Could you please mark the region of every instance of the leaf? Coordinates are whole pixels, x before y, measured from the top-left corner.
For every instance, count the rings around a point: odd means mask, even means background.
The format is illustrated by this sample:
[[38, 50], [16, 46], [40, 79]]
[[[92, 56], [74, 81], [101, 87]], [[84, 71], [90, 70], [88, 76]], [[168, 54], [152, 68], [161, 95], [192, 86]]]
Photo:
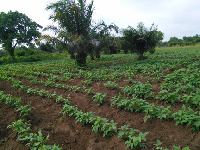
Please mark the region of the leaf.
[[162, 142], [161, 141], [157, 139], [156, 142], [156, 144], [154, 144], [156, 147], [157, 145], [157, 147], [162, 145]]

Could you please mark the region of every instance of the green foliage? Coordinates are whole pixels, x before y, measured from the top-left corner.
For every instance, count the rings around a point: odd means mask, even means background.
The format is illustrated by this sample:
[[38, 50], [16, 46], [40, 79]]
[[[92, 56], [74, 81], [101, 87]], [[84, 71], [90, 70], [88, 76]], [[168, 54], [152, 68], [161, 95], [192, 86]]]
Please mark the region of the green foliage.
[[74, 106], [71, 106], [67, 104], [66, 103], [63, 107], [61, 113], [62, 111], [63, 115], [68, 114], [68, 116], [73, 117], [71, 116], [76, 116], [77, 111], [78, 113], [78, 108]]
[[187, 109], [185, 105], [183, 105], [182, 108], [182, 110], [180, 110], [177, 112], [173, 114], [172, 115], [172, 116], [176, 122], [176, 124], [184, 124], [191, 125], [194, 127], [191, 129], [195, 130], [199, 130], [200, 128], [200, 112], [199, 115], [195, 115], [199, 112], [196, 112], [192, 109], [188, 107]]
[[149, 51], [153, 52], [157, 43], [161, 40], [163, 39], [163, 33], [162, 33], [159, 31], [157, 31], [157, 27], [153, 26], [155, 25], [153, 23], [151, 27], [149, 30], [145, 27], [143, 23], [140, 22], [137, 27], [137, 29], [133, 29], [135, 28], [129, 26], [128, 28], [123, 31], [124, 41], [125, 39], [123, 46], [124, 44], [124, 49], [128, 49], [132, 51], [132, 52], [136, 52], [139, 56], [139, 61], [140, 59], [144, 59], [146, 58], [142, 55], [146, 52]]
[[25, 133], [23, 132], [27, 133], [25, 132], [30, 131], [30, 124], [27, 123], [29, 122], [24, 122], [24, 120], [22, 119], [19, 120], [12, 123], [14, 124], [8, 126], [8, 128], [13, 128], [13, 130], [19, 133]]
[[43, 89], [38, 91], [37, 90], [37, 94], [42, 97], [48, 97], [49, 93], [50, 92]]
[[90, 123], [92, 119], [93, 122], [94, 115], [95, 114], [91, 112], [83, 113], [82, 111], [78, 111], [75, 116], [76, 116], [75, 119], [76, 117], [76, 122], [82, 123], [81, 124], [81, 125], [85, 125]]
[[200, 38], [198, 34], [195, 34], [197, 35], [186, 37], [188, 36], [184, 36], [182, 37], [184, 38], [180, 39], [176, 37], [170, 37], [169, 41], [168, 41], [164, 44], [167, 46], [172, 46], [170, 47], [175, 46], [183, 46], [194, 45], [200, 42]]
[[148, 118], [154, 118], [156, 117], [162, 119], [167, 119], [171, 118], [172, 113], [170, 108], [171, 108], [170, 106], [166, 107], [166, 108], [162, 106], [158, 106], [154, 105], [154, 103], [151, 104], [147, 102], [146, 101], [141, 99], [138, 99], [135, 97], [134, 96], [132, 100], [128, 100], [128, 98], [123, 98], [120, 92], [118, 97], [114, 97], [113, 96], [111, 105], [113, 105], [117, 107], [118, 108], [124, 108], [122, 109], [127, 110], [133, 112], [144, 112], [146, 116], [144, 118], [144, 122], [146, 122]]
[[118, 84], [115, 82], [109, 81], [105, 83], [104, 82], [104, 86], [109, 88], [112, 89], [117, 89]]
[[98, 106], [99, 106], [105, 102], [105, 98], [107, 94], [108, 93], [101, 94], [103, 93], [96, 93], [93, 97], [93, 101], [96, 101]]
[[26, 106], [21, 106], [16, 110], [21, 112], [21, 116], [28, 117], [29, 115], [30, 110], [31, 112], [32, 107], [29, 107], [32, 105], [24, 105]]
[[140, 130], [129, 128], [129, 125], [123, 125], [125, 126], [121, 126], [121, 128], [119, 128], [118, 138], [122, 138], [126, 140], [125, 145], [126, 143], [127, 148], [135, 149], [135, 150], [140, 147], [144, 148], [146, 147], [144, 143], [142, 143], [142, 141], [146, 141], [146, 140], [145, 136], [150, 132], [147, 132], [143, 133], [138, 131]]
[[10, 55], [8, 56], [4, 56], [1, 58], [2, 64], [7, 64], [14, 63], [18, 62], [16, 63], [25, 62], [35, 62], [40, 61], [51, 60], [55, 60], [62, 59], [66, 58], [68, 54], [64, 52], [62, 53], [47, 53], [36, 50], [34, 50], [34, 54], [33, 55], [29, 55], [29, 51], [25, 51], [24, 49], [24, 52], [26, 52], [25, 56], [15, 56], [15, 60], [14, 61]]
[[90, 44], [89, 43], [88, 38], [89, 40], [89, 33], [91, 29], [91, 25], [93, 10], [93, 2], [92, 0], [89, 4], [84, 0], [75, 1], [73, 0], [60, 0], [60, 1], [50, 4], [47, 8], [47, 10], [53, 10], [54, 13], [49, 18], [54, 20], [52, 21], [58, 21], [62, 30], [65, 32], [63, 33], [68, 33], [68, 35], [64, 34], [66, 35], [60, 34], [60, 35], [66, 39], [66, 38], [70, 38], [70, 40], [72, 47], [74, 51], [72, 52], [73, 56], [76, 52], [76, 59], [79, 66], [83, 66], [86, 65], [87, 49], [88, 49]]
[[45, 43], [41, 43], [39, 49], [46, 52], [53, 52], [55, 49], [51, 44], [47, 42], [48, 43], [43, 44]]
[[60, 1], [50, 4], [47, 8], [47, 10], [52, 10], [55, 12], [49, 17], [55, 21], [58, 21], [62, 27], [66, 29], [67, 31], [68, 32], [75, 36], [77, 33], [78, 37], [79, 35], [83, 35], [83, 36], [87, 35], [90, 28], [93, 11], [93, 1], [87, 5], [86, 0], [80, 0], [77, 2], [76, 2], [72, 0], [60, 0]]
[[116, 123], [115, 124], [113, 120], [112, 119], [110, 123], [107, 122], [109, 121], [105, 118], [104, 118], [97, 117], [93, 119], [94, 124], [92, 126], [92, 130], [96, 133], [98, 133], [98, 131], [103, 132], [103, 137], [112, 137], [117, 130]]
[[20, 120], [13, 122], [13, 124], [8, 126], [8, 128], [11, 128], [18, 133], [18, 140], [28, 143], [25, 145], [27, 145], [33, 150], [52, 150], [52, 149], [56, 150], [60, 150], [63, 148], [59, 148], [59, 147], [55, 145], [53, 146], [49, 145], [45, 145], [45, 142], [49, 140], [49, 134], [45, 139], [42, 135], [41, 130], [36, 133], [29, 133], [30, 129], [30, 123], [29, 125], [26, 121], [25, 123], [24, 120], [20, 119]]
[[[161, 141], [157, 139], [156, 142], [156, 144], [153, 144], [156, 146], [156, 150], [168, 150], [170, 149], [165, 149], [161, 147], [162, 143], [163, 142], [159, 142]], [[172, 148], [172, 150], [180, 150], [180, 146], [178, 146], [174, 145]], [[190, 150], [188, 146], [186, 147], [185, 147], [181, 150]]]
[[13, 107], [20, 107], [21, 105], [21, 99], [17, 97], [13, 97], [12, 95], [8, 94], [6, 94], [2, 91], [0, 91], [0, 101], [2, 101], [4, 103]]
[[[0, 42], [2, 42], [4, 47], [6, 51], [7, 50], [12, 57], [13, 59], [14, 57], [14, 53], [15, 47], [16, 47], [18, 43], [19, 45], [23, 43], [31, 44], [32, 41], [38, 37], [40, 33], [38, 30], [38, 28], [42, 28], [43, 27], [33, 21], [24, 14], [20, 13], [17, 11], [14, 12], [10, 11], [7, 13], [1, 12], [0, 15]], [[13, 40], [16, 39], [16, 43], [13, 44]]]
[[81, 82], [86, 85], [88, 86], [92, 84], [92, 81], [91, 80], [87, 80], [83, 81], [83, 79]]
[[149, 97], [148, 93], [150, 92], [151, 88], [151, 84], [147, 82], [143, 84], [144, 83], [138, 82], [133, 82], [133, 84], [130, 88], [130, 86], [120, 87], [122, 89], [122, 93], [123, 92], [128, 96], [135, 94], [136, 96], [144, 98], [144, 97], [147, 98]]
[[90, 95], [95, 93], [93, 88], [92, 87], [88, 89], [85, 89], [85, 92]]
[[[22, 82], [15, 80], [17, 79], [22, 81], [23, 79], [31, 81], [32, 84], [61, 88], [68, 90], [87, 93], [93, 96], [95, 95], [93, 87], [95, 87], [98, 82], [101, 89], [104, 82], [112, 81], [113, 82], [119, 79], [127, 79], [131, 81], [129, 86], [125, 85], [117, 96], [112, 98], [112, 104], [118, 108], [134, 112], [142, 112], [146, 115], [144, 119], [155, 118], [170, 120], [174, 119], [179, 124], [188, 125], [194, 128], [192, 130], [199, 130], [200, 119], [199, 116], [199, 77], [199, 49], [195, 48], [188, 50], [184, 49], [172, 50], [164, 50], [156, 51], [155, 56], [151, 55], [151, 60], [138, 62], [132, 60], [135, 59], [134, 55], [125, 54], [113, 55], [103, 55], [100, 59], [89, 63], [88, 67], [80, 69], [73, 65], [73, 61], [69, 60], [62, 60], [44, 62], [4, 65], [0, 66], [0, 80], [5, 80], [11, 82], [13, 87], [24, 91], [30, 94], [40, 95], [47, 98], [52, 99], [59, 103], [63, 104], [64, 102], [67, 111], [61, 113], [74, 117], [81, 125], [93, 126], [97, 117], [92, 112], [88, 113], [81, 110], [74, 106], [70, 108], [70, 101], [66, 98], [57, 95], [57, 93], [50, 93], [45, 90], [33, 89], [34, 85], [25, 86]], [[158, 106], [154, 101], [154, 96], [156, 96], [156, 103], [159, 99], [165, 102], [159, 102], [159, 105], [166, 102], [177, 103], [184, 103], [186, 107], [174, 113], [174, 106], [169, 107]], [[94, 82], [92, 87], [89, 88], [74, 86], [73, 80], [78, 78], [84, 81], [88, 80]], [[134, 147], [134, 143], [140, 142], [139, 131], [136, 131], [135, 137], [131, 140], [123, 138], [129, 146], [129, 148]], [[103, 124], [99, 126], [97, 122], [96, 132], [104, 134]], [[126, 93], [123, 89], [124, 87], [133, 87], [132, 91], [130, 90]], [[141, 82], [135, 82], [139, 78], [143, 79], [148, 81], [141, 84]], [[159, 83], [158, 85], [156, 79], [158, 73]], [[180, 149], [179, 146], [174, 146], [174, 149]], [[164, 149], [160, 145], [156, 149]], [[17, 108], [23, 108], [16, 103]], [[104, 124], [110, 123], [110, 121], [104, 121]], [[38, 80], [38, 78], [45, 78], [45, 80]], [[120, 89], [112, 92], [113, 93], [119, 92]], [[5, 102], [4, 96], [1, 101]], [[110, 130], [105, 127], [109, 134]], [[12, 103], [14, 103], [14, 101], [7, 99]], [[117, 133], [113, 129], [113, 134]], [[135, 149], [141, 149], [139, 146]], [[114, 61], [116, 65], [112, 65]], [[143, 85], [150, 85], [146, 87]], [[149, 101], [151, 97], [152, 102]], [[146, 98], [149, 102], [145, 101]], [[55, 80], [59, 82], [51, 81]], [[131, 94], [133, 98], [130, 98]]]

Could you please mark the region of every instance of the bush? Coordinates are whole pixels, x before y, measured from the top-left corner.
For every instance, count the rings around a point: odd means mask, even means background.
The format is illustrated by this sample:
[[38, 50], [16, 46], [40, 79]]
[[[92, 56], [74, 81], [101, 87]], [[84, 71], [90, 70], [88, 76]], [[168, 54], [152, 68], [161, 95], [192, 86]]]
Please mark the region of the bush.
[[33, 55], [37, 53], [37, 50], [32, 50], [28, 48], [24, 49], [18, 50], [15, 51], [15, 56], [29, 56]]
[[0, 58], [4, 56], [7, 56], [7, 51], [3, 50], [0, 50]]
[[52, 52], [56, 49], [49, 43], [45, 43], [47, 44], [42, 43], [42, 45], [41, 43], [39, 49], [46, 52]]

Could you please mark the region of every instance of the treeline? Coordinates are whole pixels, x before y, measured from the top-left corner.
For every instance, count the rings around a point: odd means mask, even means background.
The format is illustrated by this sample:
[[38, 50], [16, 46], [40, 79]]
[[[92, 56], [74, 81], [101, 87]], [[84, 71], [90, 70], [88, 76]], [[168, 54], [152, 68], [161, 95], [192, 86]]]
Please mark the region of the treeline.
[[171, 46], [169, 47], [176, 46], [183, 46], [194, 45], [200, 42], [200, 35], [196, 34], [195, 36], [190, 36], [186, 37], [188, 36], [184, 36], [182, 37], [184, 38], [180, 39], [176, 37], [172, 37], [168, 40], [170, 41], [160, 43], [159, 47], [160, 46]]
[[[126, 29], [120, 29], [117, 25], [113, 24], [107, 25], [103, 20], [96, 22], [92, 17], [94, 12], [93, 1], [89, 3], [85, 0], [61, 0], [54, 3], [49, 4], [46, 9], [52, 12], [49, 18], [53, 21], [57, 23], [57, 26], [53, 26], [51, 25], [45, 28], [33, 21], [27, 16], [17, 11], [14, 12], [10, 11], [8, 13], [2, 12], [0, 14], [0, 43], [2, 46], [16, 63], [16, 53], [15, 51], [18, 46], [24, 46], [34, 48], [35, 44], [42, 50], [48, 52], [62, 51], [66, 51], [70, 54], [71, 58], [76, 60], [76, 64], [80, 66], [87, 66], [87, 56], [90, 56], [92, 60], [100, 58], [102, 51], [113, 54], [119, 52], [122, 48], [126, 54], [129, 50], [130, 51], [138, 55], [138, 60], [146, 59], [144, 53], [148, 52], [154, 53], [156, 46], [158, 42], [162, 41], [164, 34], [160, 31], [157, 30], [157, 26], [153, 24], [150, 28], [147, 28], [142, 22], [138, 23], [137, 27], [128, 26]], [[38, 30], [43, 28], [43, 31], [51, 30], [51, 33], [55, 33], [54, 36], [46, 34], [41, 34]], [[19, 56], [26, 56], [26, 52], [21, 52]], [[121, 33], [121, 36], [116, 37], [114, 33]]]

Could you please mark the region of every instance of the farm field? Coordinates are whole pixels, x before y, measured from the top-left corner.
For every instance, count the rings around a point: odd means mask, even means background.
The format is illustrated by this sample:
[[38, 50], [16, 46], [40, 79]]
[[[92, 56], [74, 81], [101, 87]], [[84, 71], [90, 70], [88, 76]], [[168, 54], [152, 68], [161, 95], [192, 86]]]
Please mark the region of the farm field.
[[141, 61], [137, 61], [137, 56], [133, 54], [102, 55], [100, 59], [92, 61], [88, 59], [88, 66], [84, 68], [77, 67], [73, 60], [68, 59], [29, 63], [23, 63], [4, 65], [0, 66], [0, 149], [4, 149], [8, 150], [15, 149], [41, 149], [86, 150], [109, 150], [142, 149], [146, 150], [155, 149], [172, 149], [176, 150], [181, 149], [187, 149], [196, 150], [200, 149], [200, 59], [200, 47], [190, 47], [178, 48], [157, 50], [153, 55], [148, 54], [148, 59]]

